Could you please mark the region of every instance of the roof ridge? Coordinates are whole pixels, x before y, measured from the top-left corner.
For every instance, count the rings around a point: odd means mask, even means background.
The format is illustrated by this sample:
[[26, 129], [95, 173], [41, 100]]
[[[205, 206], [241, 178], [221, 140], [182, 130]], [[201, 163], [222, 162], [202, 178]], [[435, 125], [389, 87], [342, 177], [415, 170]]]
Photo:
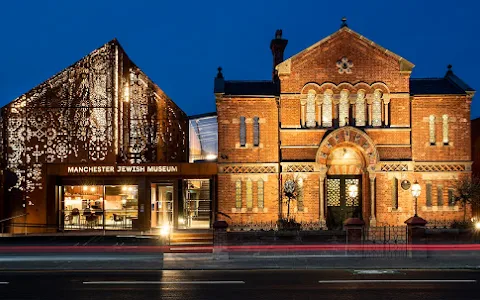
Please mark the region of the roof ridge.
[[431, 80], [433, 79], [438, 80], [442, 79], [440, 80], [445, 80], [445, 78], [443, 77], [425, 77], [423, 78], [410, 78], [410, 80]]
[[270, 80], [225, 80], [225, 82], [230, 82], [234, 83], [241, 82], [261, 82], [270, 83], [274, 83], [274, 81]]

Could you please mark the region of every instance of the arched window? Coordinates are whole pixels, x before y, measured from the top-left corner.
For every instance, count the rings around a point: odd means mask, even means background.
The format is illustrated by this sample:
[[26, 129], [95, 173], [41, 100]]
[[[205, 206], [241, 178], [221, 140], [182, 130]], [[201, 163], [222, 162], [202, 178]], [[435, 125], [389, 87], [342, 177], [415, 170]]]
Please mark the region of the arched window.
[[247, 179], [246, 186], [246, 207], [248, 208], [252, 208], [253, 206], [253, 196], [252, 181], [251, 179]]
[[311, 90], [309, 92], [307, 96], [306, 107], [306, 127], [307, 127], [311, 128], [316, 126], [315, 113], [315, 92]]
[[381, 105], [382, 105], [381, 101], [382, 93], [379, 89], [374, 92], [372, 104], [372, 126], [377, 127], [381, 126], [382, 124], [382, 109]]
[[236, 194], [235, 197], [235, 206], [238, 210], [239, 209], [242, 207], [242, 184], [241, 180], [237, 180], [236, 182], [235, 189]]
[[365, 93], [363, 90], [359, 90], [357, 94], [357, 98], [355, 104], [355, 118], [356, 126], [365, 126], [366, 124], [365, 111]]
[[264, 181], [261, 179], [259, 179], [257, 183], [257, 207], [260, 208], [264, 208]]
[[449, 130], [448, 119], [448, 115], [444, 115], [442, 116], [443, 122], [442, 128], [443, 134], [443, 143], [444, 145], [448, 145], [449, 143], [449, 136], [448, 132]]
[[434, 115], [430, 115], [429, 118], [429, 139], [430, 145], [434, 145], [436, 144], [435, 127], [435, 117]]
[[331, 91], [327, 91], [324, 93], [324, 97], [322, 109], [322, 126], [325, 127], [331, 127], [332, 125], [332, 93]]
[[339, 114], [339, 125], [340, 127], [349, 125], [349, 98], [348, 100], [349, 92], [346, 90], [342, 90], [340, 93]]

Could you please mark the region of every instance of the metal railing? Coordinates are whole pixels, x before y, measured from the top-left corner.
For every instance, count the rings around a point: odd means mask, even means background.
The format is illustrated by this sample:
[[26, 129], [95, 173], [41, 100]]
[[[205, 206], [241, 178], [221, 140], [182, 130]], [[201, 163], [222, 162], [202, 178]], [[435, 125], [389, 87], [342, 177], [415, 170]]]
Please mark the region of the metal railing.
[[1, 234], [5, 233], [4, 232], [5, 222], [18, 218], [23, 217], [28, 215], [28, 213], [26, 213], [21, 215], [20, 215], [7, 218], [0, 220], [1, 226]]

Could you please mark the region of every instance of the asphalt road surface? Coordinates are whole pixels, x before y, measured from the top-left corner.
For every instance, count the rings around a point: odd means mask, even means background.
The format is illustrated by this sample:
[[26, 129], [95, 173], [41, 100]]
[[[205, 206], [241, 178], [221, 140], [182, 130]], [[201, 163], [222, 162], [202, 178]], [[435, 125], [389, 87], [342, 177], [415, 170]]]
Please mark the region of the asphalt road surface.
[[277, 270], [199, 271], [151, 271], [147, 270], [137, 271], [72, 271], [0, 271], [0, 299], [64, 299], [72, 300], [76, 299], [89, 300], [100, 299], [104, 300], [111, 299], [119, 300], [126, 299], [250, 299], [367, 299], [371, 300], [390, 299], [436, 299], [480, 299], [480, 270], [431, 270], [427, 271], [417, 270]]

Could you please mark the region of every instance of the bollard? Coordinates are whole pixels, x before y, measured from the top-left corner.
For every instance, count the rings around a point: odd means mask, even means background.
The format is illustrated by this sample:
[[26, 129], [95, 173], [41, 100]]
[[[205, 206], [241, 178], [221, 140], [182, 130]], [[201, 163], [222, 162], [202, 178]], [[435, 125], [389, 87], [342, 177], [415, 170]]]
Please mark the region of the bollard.
[[[425, 235], [426, 230], [425, 226], [428, 222], [422, 218], [417, 216], [414, 216], [405, 221], [407, 225], [407, 237], [409, 245], [422, 244], [426, 244], [426, 233]], [[413, 251], [409, 248], [409, 257], [427, 257], [427, 250], [419, 250]]]
[[228, 225], [226, 221], [215, 221], [213, 225], [214, 232], [213, 241], [213, 258], [216, 260], [228, 260], [229, 256], [228, 257], [228, 253], [225, 249], [225, 246], [227, 246], [227, 231]]
[[[347, 248], [349, 244], [357, 245], [362, 244], [363, 238], [363, 231], [365, 224], [365, 222], [359, 218], [350, 218], [344, 221], [344, 227], [346, 231], [346, 240]], [[356, 252], [348, 250], [345, 255], [351, 255], [358, 254]]]

